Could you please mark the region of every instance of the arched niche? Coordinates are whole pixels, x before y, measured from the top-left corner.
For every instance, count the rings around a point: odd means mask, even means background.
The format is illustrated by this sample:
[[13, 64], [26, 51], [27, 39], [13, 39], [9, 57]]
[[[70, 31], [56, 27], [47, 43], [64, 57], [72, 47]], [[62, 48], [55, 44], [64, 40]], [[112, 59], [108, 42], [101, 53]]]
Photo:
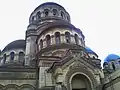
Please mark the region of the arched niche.
[[10, 62], [13, 62], [15, 57], [15, 53], [13, 52], [11, 52], [10, 55]]
[[18, 88], [19, 86], [15, 84], [9, 84], [5, 86], [5, 90], [20, 90]]
[[74, 90], [91, 90], [91, 85], [89, 79], [85, 76], [81, 74], [77, 74], [73, 76], [71, 80], [71, 89]]
[[[97, 84], [98, 84], [94, 76], [94, 74], [93, 74], [85, 68], [84, 68], [81, 66], [77, 67], [71, 67], [69, 71], [68, 71], [66, 75], [65, 80], [67, 83], [67, 90], [93, 90], [94, 86], [95, 88]], [[79, 77], [78, 78], [79, 81], [84, 83], [84, 85], [89, 85], [86, 87], [91, 87], [88, 89], [89, 88], [85, 89], [84, 88], [82, 89], [83, 88], [76, 89], [78, 88], [74, 89], [76, 88], [72, 88], [72, 83], [75, 81], [71, 81], [76, 79], [77, 78], [75, 77]], [[85, 80], [85, 81], [81, 79], [82, 78], [86, 79]], [[78, 75], [79, 75], [79, 76], [75, 76]], [[86, 81], [87, 79], [87, 83]]]
[[20, 90], [35, 90], [35, 89], [32, 85], [26, 84], [24, 84], [20, 86]]

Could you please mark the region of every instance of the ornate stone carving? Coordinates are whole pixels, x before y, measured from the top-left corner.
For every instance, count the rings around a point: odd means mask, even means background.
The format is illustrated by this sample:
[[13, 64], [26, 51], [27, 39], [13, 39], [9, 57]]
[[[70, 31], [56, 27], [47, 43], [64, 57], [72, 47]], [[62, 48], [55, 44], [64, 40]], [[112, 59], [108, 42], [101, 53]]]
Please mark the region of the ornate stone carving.
[[81, 68], [86, 69], [88, 68], [84, 65], [83, 65], [81, 56], [82, 58], [83, 54], [82, 56], [83, 53], [81, 52], [76, 54], [75, 53], [73, 60], [74, 58], [74, 63], [71, 67], [70, 65], [70, 69], [77, 68]]

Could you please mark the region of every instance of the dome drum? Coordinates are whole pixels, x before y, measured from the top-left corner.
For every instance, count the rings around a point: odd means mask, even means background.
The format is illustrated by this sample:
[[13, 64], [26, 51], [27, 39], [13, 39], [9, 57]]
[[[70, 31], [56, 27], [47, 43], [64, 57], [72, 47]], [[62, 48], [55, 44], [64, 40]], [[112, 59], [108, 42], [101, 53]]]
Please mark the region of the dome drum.
[[32, 23], [40, 22], [44, 20], [44, 18], [48, 19], [49, 21], [50, 18], [55, 19], [53, 18], [58, 19], [56, 18], [67, 21], [68, 22], [70, 22], [70, 16], [66, 10], [60, 5], [55, 3], [50, 2], [46, 2], [48, 3], [45, 3], [37, 7], [32, 13], [29, 19], [29, 21], [30, 25]]
[[85, 45], [82, 35], [78, 34], [74, 29], [66, 28], [62, 28], [56, 27], [58, 28], [50, 28], [50, 30], [43, 31], [45, 32], [41, 34], [40, 34], [38, 38], [37, 37], [37, 42], [36, 42], [38, 45], [39, 50], [42, 50], [40, 49], [45, 48], [51, 45], [55, 45], [68, 44], [74, 44], [79, 45], [83, 47], [85, 46]]

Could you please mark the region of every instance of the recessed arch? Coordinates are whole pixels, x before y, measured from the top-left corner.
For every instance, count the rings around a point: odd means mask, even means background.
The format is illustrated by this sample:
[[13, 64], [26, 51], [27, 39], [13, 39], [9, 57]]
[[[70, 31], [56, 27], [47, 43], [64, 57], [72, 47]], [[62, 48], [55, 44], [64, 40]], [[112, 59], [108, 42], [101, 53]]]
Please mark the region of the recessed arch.
[[21, 61], [24, 65], [25, 57], [25, 56], [24, 52], [20, 51], [22, 52], [19, 52], [19, 58], [18, 59], [20, 63]]
[[40, 39], [40, 49], [44, 48], [43, 47], [43, 41], [44, 40]]
[[[78, 74], [83, 75], [89, 80], [91, 87], [92, 88], [94, 88], [96, 86], [97, 82], [95, 78], [94, 79], [94, 74], [91, 74], [93, 73], [89, 71], [81, 66], [77, 67], [70, 68], [70, 69], [67, 73], [65, 79], [65, 80], [67, 83], [67, 88], [68, 90], [72, 90], [71, 83], [73, 77]], [[89, 89], [88, 88], [88, 90], [89, 90]], [[90, 90], [91, 90], [91, 89], [90, 88]]]
[[74, 35], [75, 42], [78, 46], [79, 43], [79, 39], [77, 34]]
[[111, 62], [113, 70], [117, 69], [116, 68], [114, 62]]
[[58, 15], [58, 13], [57, 9], [53, 9], [53, 14], [54, 16]]
[[38, 20], [41, 18], [41, 14], [40, 11], [36, 13], [38, 14], [36, 15]]
[[51, 45], [51, 39], [50, 35], [46, 35], [46, 44], [47, 46]]
[[73, 75], [70, 80], [71, 85], [71, 89], [74, 90], [91, 90], [91, 84], [88, 78], [87, 76], [86, 78], [86, 75], [82, 73], [76, 73], [78, 74]]
[[44, 15], [45, 17], [49, 16], [49, 9], [44, 9]]
[[35, 90], [35, 89], [32, 85], [26, 84], [24, 84], [20, 86], [20, 90]]
[[65, 37], [66, 43], [70, 43], [71, 41], [71, 37], [69, 32], [65, 32]]
[[61, 43], [60, 32], [55, 32], [55, 42], [56, 44], [60, 44]]
[[19, 87], [19, 86], [15, 84], [9, 84], [5, 86], [5, 90], [20, 90], [18, 89]]
[[32, 16], [32, 22], [36, 21], [35, 20], [35, 16]]
[[61, 16], [64, 20], [65, 15], [63, 11], [61, 11]]
[[14, 52], [10, 52], [10, 62], [13, 62], [14, 61], [15, 53]]
[[5, 64], [7, 55], [5, 53], [3, 56], [3, 64]]

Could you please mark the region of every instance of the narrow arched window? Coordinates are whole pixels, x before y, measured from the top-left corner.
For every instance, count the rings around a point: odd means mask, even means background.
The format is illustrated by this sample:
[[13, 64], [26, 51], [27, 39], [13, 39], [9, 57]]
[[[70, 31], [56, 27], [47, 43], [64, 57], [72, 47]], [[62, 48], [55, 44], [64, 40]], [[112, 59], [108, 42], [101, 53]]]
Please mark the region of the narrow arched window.
[[67, 18], [68, 22], [70, 20], [68, 15]]
[[57, 15], [57, 10], [55, 9], [53, 9], [53, 14], [54, 16]]
[[93, 59], [95, 59], [95, 56], [93, 56]]
[[37, 19], [40, 19], [41, 17], [41, 13], [39, 12], [37, 12]]
[[41, 38], [40, 43], [40, 49], [44, 48], [43, 47], [43, 40]]
[[25, 58], [25, 56], [24, 52], [19, 52], [19, 62], [24, 62]]
[[120, 61], [117, 62], [120, 64]]
[[113, 61], [112, 64], [113, 70], [115, 70], [115, 65]]
[[35, 16], [32, 17], [32, 22], [35, 21]]
[[64, 18], [64, 12], [61, 11], [61, 17]]
[[46, 44], [48, 47], [51, 43], [51, 39], [50, 35], [47, 35], [46, 38]]
[[60, 44], [61, 42], [60, 36], [60, 32], [56, 32], [55, 35], [55, 40], [56, 44]]
[[45, 17], [47, 17], [49, 14], [49, 10], [47, 9], [44, 10]]
[[75, 42], [78, 46], [79, 42], [78, 35], [76, 33], [74, 37], [75, 38]]
[[4, 54], [3, 57], [3, 64], [5, 64], [6, 60], [6, 54]]
[[13, 53], [15, 52], [11, 52], [10, 55], [10, 62], [13, 62], [15, 54]]
[[70, 43], [71, 39], [70, 34], [69, 32], [65, 32], [65, 35], [66, 43]]

